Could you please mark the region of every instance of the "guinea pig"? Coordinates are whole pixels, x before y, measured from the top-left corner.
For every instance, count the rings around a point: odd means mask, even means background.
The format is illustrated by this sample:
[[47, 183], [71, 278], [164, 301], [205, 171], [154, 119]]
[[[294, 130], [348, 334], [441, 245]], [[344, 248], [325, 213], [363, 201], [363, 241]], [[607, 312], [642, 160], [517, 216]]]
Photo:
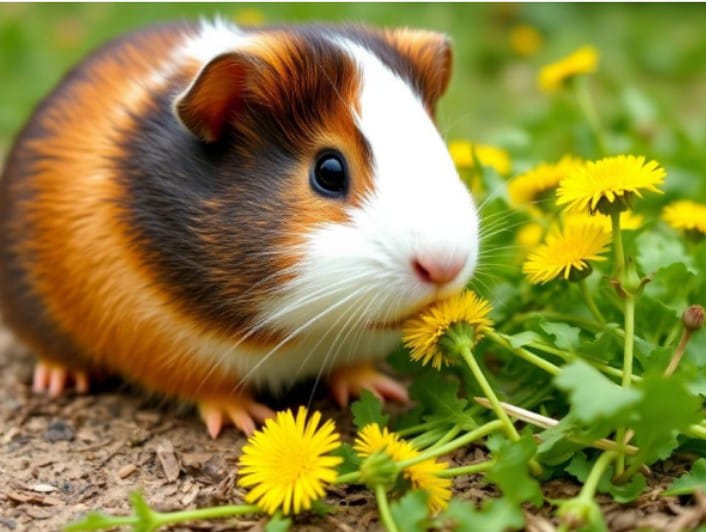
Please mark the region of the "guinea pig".
[[478, 258], [478, 214], [435, 124], [435, 106], [449, 83], [453, 58], [448, 38], [436, 32], [406, 29], [381, 30], [359, 26], [303, 25], [243, 29], [220, 20], [195, 24], [171, 24], [148, 28], [111, 41], [75, 67], [37, 107], [10, 150], [0, 185], [0, 303], [5, 322], [37, 355], [33, 391], [57, 396], [70, 385], [84, 393], [96, 371], [114, 373], [146, 389], [196, 405], [213, 438], [230, 422], [247, 434], [274, 412], [254, 398], [255, 390], [283, 391], [302, 378], [326, 378], [332, 395], [342, 405], [366, 388], [384, 399], [406, 401], [406, 389], [373, 365], [399, 344], [401, 323], [427, 304], [462, 290], [472, 275]]

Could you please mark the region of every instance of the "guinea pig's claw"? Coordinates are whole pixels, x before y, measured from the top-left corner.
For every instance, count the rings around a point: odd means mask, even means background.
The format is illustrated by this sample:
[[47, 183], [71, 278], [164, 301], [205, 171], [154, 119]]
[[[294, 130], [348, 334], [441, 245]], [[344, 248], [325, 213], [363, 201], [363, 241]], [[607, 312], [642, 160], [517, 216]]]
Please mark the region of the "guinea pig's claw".
[[222, 428], [230, 422], [239, 430], [249, 437], [256, 429], [257, 423], [262, 423], [267, 419], [275, 416], [275, 412], [247, 395], [227, 396], [220, 400], [206, 400], [198, 403], [200, 415], [206, 425], [209, 435], [214, 439], [218, 437]]
[[50, 397], [55, 398], [62, 394], [66, 388], [68, 382], [73, 381], [75, 388], [78, 393], [87, 393], [89, 390], [89, 380], [88, 375], [85, 371], [69, 369], [63, 366], [56, 364], [42, 361], [38, 361], [34, 369], [32, 389], [36, 393], [48, 393]]
[[331, 375], [328, 382], [331, 393], [338, 404], [342, 407], [347, 406], [351, 396], [359, 397], [363, 390], [367, 390], [381, 400], [388, 399], [402, 403], [409, 402], [409, 396], [405, 386], [388, 376], [376, 370], [372, 364], [364, 363], [337, 369]]

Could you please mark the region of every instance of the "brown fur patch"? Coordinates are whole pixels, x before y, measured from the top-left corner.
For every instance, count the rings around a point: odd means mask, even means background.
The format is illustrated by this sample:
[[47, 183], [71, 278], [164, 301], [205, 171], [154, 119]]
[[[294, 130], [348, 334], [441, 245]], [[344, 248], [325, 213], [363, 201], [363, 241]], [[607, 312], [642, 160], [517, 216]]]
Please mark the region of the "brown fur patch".
[[404, 57], [414, 65], [416, 77], [427, 107], [432, 115], [438, 100], [447, 89], [452, 74], [452, 51], [448, 38], [441, 34], [431, 31], [404, 28], [400, 29], [387, 30], [384, 34], [387, 41]]

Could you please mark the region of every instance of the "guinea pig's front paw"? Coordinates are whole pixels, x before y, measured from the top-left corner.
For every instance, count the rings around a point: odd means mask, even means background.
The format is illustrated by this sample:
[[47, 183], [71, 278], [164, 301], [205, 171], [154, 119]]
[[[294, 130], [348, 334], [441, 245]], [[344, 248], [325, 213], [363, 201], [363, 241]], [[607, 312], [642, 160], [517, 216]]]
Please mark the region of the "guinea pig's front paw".
[[34, 370], [32, 388], [35, 393], [48, 393], [50, 397], [55, 398], [62, 394], [69, 382], [73, 382], [75, 389], [78, 393], [87, 393], [89, 390], [89, 379], [87, 371], [69, 368], [60, 364], [43, 360], [39, 360], [36, 364]]
[[368, 390], [381, 399], [390, 399], [404, 404], [410, 400], [405, 386], [388, 376], [376, 370], [373, 364], [369, 362], [364, 362], [337, 368], [329, 375], [328, 385], [332, 395], [338, 404], [342, 407], [346, 407], [351, 396], [359, 397], [363, 390]]
[[248, 437], [255, 431], [257, 423], [262, 423], [267, 419], [275, 416], [275, 412], [263, 404], [256, 401], [249, 392], [241, 392], [237, 394], [212, 397], [197, 402], [200, 415], [206, 425], [208, 433], [213, 439], [217, 438], [223, 426], [231, 423]]

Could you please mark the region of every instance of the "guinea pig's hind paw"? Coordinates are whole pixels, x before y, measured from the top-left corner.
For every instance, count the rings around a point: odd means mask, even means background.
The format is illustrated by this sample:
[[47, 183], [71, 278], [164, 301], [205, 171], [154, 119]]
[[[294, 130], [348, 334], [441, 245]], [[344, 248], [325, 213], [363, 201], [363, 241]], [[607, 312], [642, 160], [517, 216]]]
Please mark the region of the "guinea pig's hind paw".
[[266, 406], [256, 401], [248, 394], [235, 396], [229, 396], [215, 400], [211, 399], [198, 402], [199, 413], [207, 428], [208, 433], [213, 439], [217, 438], [223, 426], [231, 423], [248, 437], [255, 431], [257, 423], [262, 423], [267, 419], [275, 416], [275, 412]]
[[376, 370], [369, 362], [337, 369], [330, 375], [328, 383], [331, 393], [338, 404], [342, 407], [346, 407], [351, 396], [359, 397], [363, 390], [368, 390], [380, 399], [388, 399], [402, 403], [409, 402], [409, 396], [406, 387], [392, 378]]
[[87, 393], [89, 390], [89, 380], [88, 373], [81, 370], [71, 369], [58, 364], [42, 361], [38, 361], [34, 369], [32, 389], [36, 393], [47, 393], [50, 397], [55, 398], [61, 395], [70, 381], [74, 383], [75, 390], [79, 393]]

